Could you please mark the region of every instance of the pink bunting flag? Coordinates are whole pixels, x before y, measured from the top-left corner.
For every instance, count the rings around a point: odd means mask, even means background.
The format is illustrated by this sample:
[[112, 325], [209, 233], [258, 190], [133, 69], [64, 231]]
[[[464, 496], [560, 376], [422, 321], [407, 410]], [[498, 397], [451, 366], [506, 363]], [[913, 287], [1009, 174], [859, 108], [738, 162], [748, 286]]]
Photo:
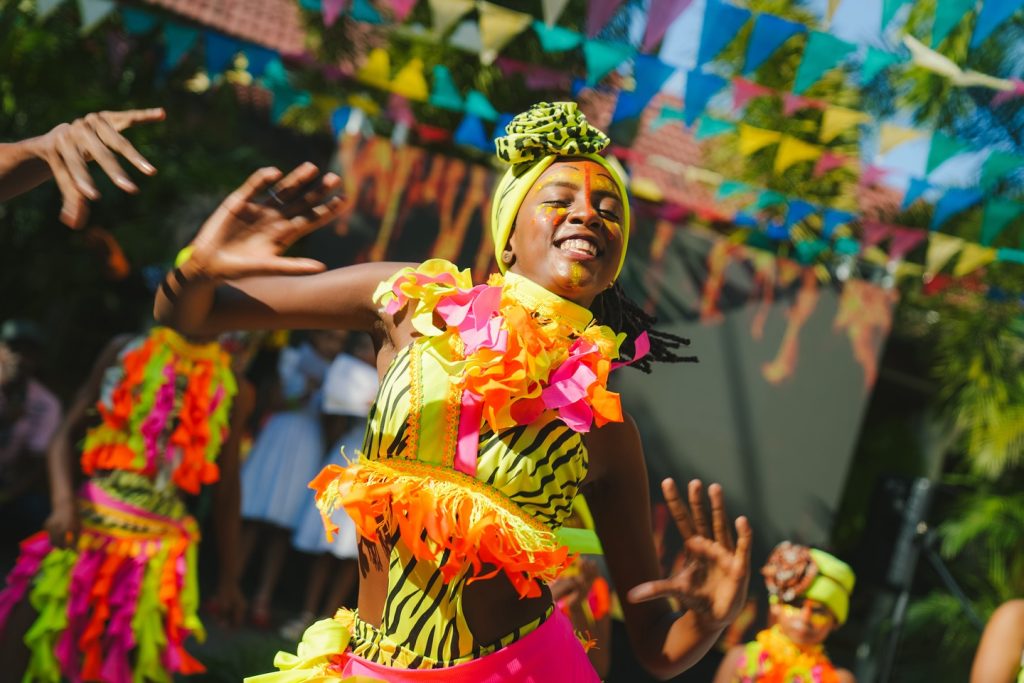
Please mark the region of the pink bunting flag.
[[839, 154], [829, 151], [825, 151], [817, 161], [813, 171], [813, 176], [817, 178], [832, 170], [846, 165], [848, 158], [844, 155]]
[[403, 22], [407, 17], [416, 4], [418, 0], [392, 0], [390, 2], [394, 16], [396, 22]]
[[870, 164], [865, 167], [860, 179], [860, 184], [863, 186], [877, 185], [888, 173], [887, 169], [871, 164]]
[[586, 27], [587, 35], [592, 38], [597, 36], [607, 23], [611, 20], [622, 1], [623, 0], [592, 0], [588, 3], [588, 12], [586, 20]]
[[518, 74], [522, 74], [527, 87], [533, 89], [568, 89], [571, 84], [571, 76], [566, 72], [547, 68], [505, 57], [499, 56], [494, 62], [506, 77]]
[[387, 109], [388, 115], [394, 122], [403, 124], [411, 128], [416, 122], [412, 109], [407, 99], [395, 94], [391, 94], [389, 98]]
[[862, 244], [863, 248], [875, 246], [888, 237], [892, 231], [893, 226], [876, 221], [864, 220], [862, 226]]
[[991, 106], [998, 106], [1012, 99], [1024, 96], [1024, 81], [1017, 78], [1010, 79], [1014, 87], [1010, 90], [998, 92], [993, 98], [991, 102]]
[[643, 42], [643, 51], [648, 52], [662, 40], [668, 28], [691, 4], [693, 0], [652, 0]]
[[911, 251], [922, 242], [924, 241], [928, 233], [922, 229], [893, 226], [891, 233], [890, 252], [890, 260], [901, 261]]
[[789, 92], [783, 93], [783, 111], [786, 116], [790, 116], [800, 109], [807, 107], [806, 100], [802, 96]]
[[750, 100], [756, 97], [769, 95], [773, 92], [771, 89], [743, 78], [736, 77], [733, 81], [733, 110], [737, 111], [745, 107]]
[[344, 10], [347, 0], [322, 0], [322, 16], [324, 25], [330, 27], [335, 23]]

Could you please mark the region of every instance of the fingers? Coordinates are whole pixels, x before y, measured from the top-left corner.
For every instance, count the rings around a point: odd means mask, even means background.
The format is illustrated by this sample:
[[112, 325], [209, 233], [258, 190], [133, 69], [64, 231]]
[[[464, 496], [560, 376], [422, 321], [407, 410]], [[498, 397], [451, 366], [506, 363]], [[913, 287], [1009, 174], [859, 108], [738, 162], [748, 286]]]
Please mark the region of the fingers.
[[666, 478], [662, 483], [662, 492], [669, 510], [684, 541], [695, 534], [695, 530], [685, 505], [680, 496], [674, 480], [670, 478]]
[[147, 109], [118, 111], [108, 111], [100, 112], [100, 116], [108, 121], [115, 131], [120, 131], [131, 126], [141, 123], [148, 123], [163, 120], [166, 116], [164, 108], [151, 108]]
[[688, 489], [688, 494], [690, 506], [690, 510], [693, 520], [696, 533], [704, 537], [711, 538], [710, 530], [705, 516], [703, 496], [703, 485], [700, 480], [694, 479], [689, 482]]
[[279, 169], [272, 167], [264, 167], [252, 173], [246, 181], [229, 195], [222, 204], [222, 207], [233, 213], [238, 213], [246, 203], [252, 202], [258, 194], [265, 192], [274, 182], [281, 178], [282, 173]]
[[80, 193], [90, 200], [97, 200], [100, 196], [88, 172], [85, 160], [72, 138], [74, 134], [72, 128], [68, 127], [57, 136], [56, 148], [74, 183]]
[[273, 191], [280, 203], [282, 210], [300, 195], [307, 185], [315, 179], [319, 173], [318, 167], [309, 162], [304, 162], [291, 171], [287, 175], [274, 185]]
[[[91, 122], [92, 127], [100, 139], [106, 146], [120, 154], [142, 172], [148, 175], [156, 174], [156, 168], [146, 160], [127, 139], [119, 133], [103, 115], [95, 115]], [[87, 116], [87, 121], [91, 120]]]
[[342, 181], [338, 176], [332, 173], [328, 173], [320, 178], [318, 182], [313, 182], [311, 188], [308, 183], [306, 188], [280, 209], [284, 215], [291, 217], [307, 212], [310, 208], [325, 203], [341, 189]]
[[88, 212], [86, 199], [78, 189], [60, 154], [55, 153], [48, 156], [47, 160], [62, 196], [62, 205], [60, 217], [61, 221], [70, 227], [76, 229], [83, 227], [88, 216]]
[[94, 126], [96, 119], [88, 120], [79, 126], [76, 131], [76, 138], [75, 142], [78, 147], [87, 151], [103, 170], [120, 189], [130, 193], [138, 193], [138, 187], [133, 183], [108, 147], [99, 137]]
[[753, 537], [753, 533], [748, 519], [744, 516], [741, 516], [736, 519], [735, 524], [738, 539], [735, 552], [735, 556], [741, 559], [741, 566], [747, 574], [749, 569]]
[[627, 598], [631, 603], [635, 604], [673, 596], [677, 593], [674, 582], [670, 579], [662, 579], [639, 584], [628, 592]]
[[725, 509], [724, 494], [722, 488], [719, 484], [715, 483], [709, 486], [708, 493], [711, 502], [712, 524], [714, 535], [714, 540], [719, 543], [727, 549], [731, 551], [735, 549], [735, 542], [732, 536], [727, 514]]

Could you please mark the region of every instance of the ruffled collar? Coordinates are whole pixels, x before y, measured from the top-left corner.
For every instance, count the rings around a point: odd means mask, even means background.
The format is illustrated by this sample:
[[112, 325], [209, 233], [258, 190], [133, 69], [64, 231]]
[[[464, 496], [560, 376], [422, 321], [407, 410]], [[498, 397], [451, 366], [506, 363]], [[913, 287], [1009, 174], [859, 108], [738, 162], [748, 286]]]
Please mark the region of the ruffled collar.
[[569, 325], [578, 332], [585, 330], [594, 319], [593, 313], [588, 309], [551, 292], [535, 282], [521, 275], [509, 271], [504, 274], [504, 292], [516, 300], [526, 308], [544, 317], [550, 318]]

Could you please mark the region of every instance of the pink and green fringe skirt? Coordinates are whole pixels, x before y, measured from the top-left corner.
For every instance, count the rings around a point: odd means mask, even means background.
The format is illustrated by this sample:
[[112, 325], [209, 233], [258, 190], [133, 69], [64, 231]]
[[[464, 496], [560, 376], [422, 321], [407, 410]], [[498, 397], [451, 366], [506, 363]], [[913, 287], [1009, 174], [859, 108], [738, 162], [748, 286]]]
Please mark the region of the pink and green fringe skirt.
[[74, 549], [54, 548], [43, 531], [22, 542], [20, 555], [0, 596], [0, 632], [5, 626], [11, 611], [27, 596], [38, 617], [23, 638], [31, 657], [23, 681], [58, 683], [62, 680], [119, 683], [154, 681], [170, 683], [174, 673], [201, 673], [205, 668], [184, 650], [184, 641], [192, 634], [202, 640], [205, 634], [197, 613], [199, 599], [196, 569], [197, 525], [173, 492], [156, 492], [149, 478], [118, 471], [86, 482], [78, 496], [82, 530]]

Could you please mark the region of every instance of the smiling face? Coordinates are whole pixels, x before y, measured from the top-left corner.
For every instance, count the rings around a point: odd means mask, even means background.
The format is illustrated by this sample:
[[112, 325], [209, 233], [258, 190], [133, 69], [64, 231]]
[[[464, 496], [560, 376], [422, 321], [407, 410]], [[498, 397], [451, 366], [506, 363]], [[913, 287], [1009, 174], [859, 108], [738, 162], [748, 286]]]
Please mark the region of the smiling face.
[[593, 160], [577, 158], [555, 161], [537, 180], [527, 194], [517, 214], [515, 225], [506, 250], [512, 250], [515, 260], [508, 270], [528, 278], [552, 292], [584, 306], [589, 306], [595, 297], [613, 282], [619, 266], [623, 248], [623, 205], [617, 185], [606, 168]]
[[789, 603], [781, 603], [771, 605], [771, 614], [785, 635], [796, 644], [806, 646], [818, 645], [824, 643], [830, 633], [836, 626], [836, 619], [828, 607], [823, 604], [813, 600], [799, 598]]

